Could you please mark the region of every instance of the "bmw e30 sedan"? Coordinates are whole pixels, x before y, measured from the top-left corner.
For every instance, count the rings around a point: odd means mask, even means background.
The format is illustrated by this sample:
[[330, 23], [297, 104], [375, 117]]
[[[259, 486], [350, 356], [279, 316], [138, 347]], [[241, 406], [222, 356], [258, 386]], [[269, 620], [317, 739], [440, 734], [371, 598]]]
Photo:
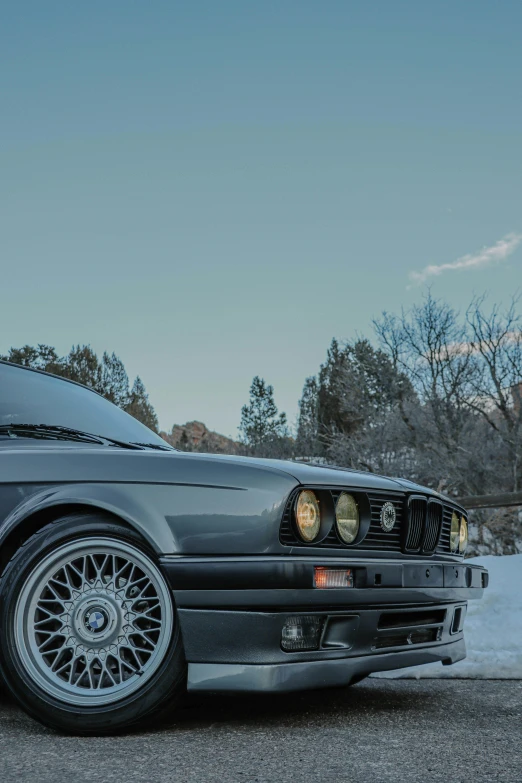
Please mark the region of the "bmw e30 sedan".
[[164, 714], [185, 691], [281, 691], [349, 685], [374, 672], [438, 661], [448, 666], [465, 657], [463, 627], [468, 599], [480, 598], [488, 582], [487, 570], [462, 562], [467, 541], [466, 511], [439, 493], [406, 481], [354, 471], [294, 462], [178, 452], [128, 414], [88, 388], [45, 373], [0, 361], [0, 668], [7, 687], [24, 710], [47, 725], [69, 732], [101, 735]]

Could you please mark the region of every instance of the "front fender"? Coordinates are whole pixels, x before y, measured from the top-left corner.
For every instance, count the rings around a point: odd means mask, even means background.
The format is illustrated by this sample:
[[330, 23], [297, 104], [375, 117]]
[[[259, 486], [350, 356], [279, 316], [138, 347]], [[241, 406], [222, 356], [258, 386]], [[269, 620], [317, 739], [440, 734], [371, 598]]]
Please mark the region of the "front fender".
[[109, 484], [69, 484], [39, 489], [27, 497], [13, 509], [0, 525], [0, 549], [12, 532], [32, 516], [52, 508], [59, 510], [60, 506], [89, 506], [96, 510], [106, 511], [120, 518], [138, 531], [157, 553], [176, 552], [178, 548], [174, 533], [168, 525], [158, 506], [154, 504], [146, 504], [146, 497], [140, 497], [140, 486]]
[[285, 500], [297, 482], [276, 476], [267, 481], [261, 472], [256, 486], [234, 487], [177, 484], [123, 483], [90, 482], [28, 487], [11, 499], [0, 527], [0, 549], [11, 534], [22, 524], [26, 533], [31, 516], [48, 509], [72, 506], [88, 506], [116, 515], [137, 530], [158, 554], [218, 555], [223, 554], [274, 554], [282, 551], [278, 533]]

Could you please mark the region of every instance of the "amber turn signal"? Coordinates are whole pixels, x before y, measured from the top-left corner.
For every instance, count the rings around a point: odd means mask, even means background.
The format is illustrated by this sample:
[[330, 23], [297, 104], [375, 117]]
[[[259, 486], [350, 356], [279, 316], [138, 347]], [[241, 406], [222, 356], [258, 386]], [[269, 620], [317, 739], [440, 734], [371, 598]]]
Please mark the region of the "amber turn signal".
[[314, 567], [314, 587], [321, 589], [350, 588], [354, 586], [353, 573], [352, 569], [345, 569], [325, 567]]

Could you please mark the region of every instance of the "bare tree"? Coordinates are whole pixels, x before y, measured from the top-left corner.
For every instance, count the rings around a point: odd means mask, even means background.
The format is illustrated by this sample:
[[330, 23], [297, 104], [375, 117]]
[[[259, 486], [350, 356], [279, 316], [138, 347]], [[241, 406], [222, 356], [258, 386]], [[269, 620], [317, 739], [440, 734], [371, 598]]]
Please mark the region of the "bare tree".
[[481, 471], [469, 443], [479, 435], [476, 418], [467, 405], [474, 370], [473, 351], [457, 312], [446, 303], [436, 299], [428, 292], [423, 302], [397, 317], [384, 312], [382, 319], [374, 321], [374, 326], [382, 348], [387, 353], [394, 365], [408, 377], [415, 392], [416, 399], [399, 395], [397, 400], [398, 410], [408, 431], [408, 444], [415, 454], [413, 462], [415, 478], [446, 492], [460, 493], [467, 489], [472, 476], [479, 477]]
[[517, 313], [518, 297], [513, 299], [508, 309], [504, 312], [496, 305], [486, 314], [483, 308], [485, 296], [473, 300], [467, 312], [467, 322], [471, 331], [470, 350], [476, 368], [471, 380], [474, 394], [467, 397], [467, 404], [483, 418], [494, 435], [502, 442], [504, 449], [502, 460], [506, 465], [509, 476], [507, 490], [518, 491], [522, 477], [522, 317]]

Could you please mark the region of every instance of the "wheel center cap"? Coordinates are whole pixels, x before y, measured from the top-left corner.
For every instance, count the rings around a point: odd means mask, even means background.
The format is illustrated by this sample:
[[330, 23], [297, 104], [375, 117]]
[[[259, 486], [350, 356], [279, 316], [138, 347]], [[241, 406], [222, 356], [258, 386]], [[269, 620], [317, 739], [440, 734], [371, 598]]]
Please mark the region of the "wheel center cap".
[[108, 619], [106, 613], [101, 611], [97, 610], [90, 613], [87, 618], [87, 625], [93, 632], [97, 632], [102, 630], [107, 623]]
[[73, 613], [72, 625], [79, 642], [103, 646], [120, 633], [123, 619], [121, 608], [118, 603], [105, 596], [99, 595], [80, 601]]

